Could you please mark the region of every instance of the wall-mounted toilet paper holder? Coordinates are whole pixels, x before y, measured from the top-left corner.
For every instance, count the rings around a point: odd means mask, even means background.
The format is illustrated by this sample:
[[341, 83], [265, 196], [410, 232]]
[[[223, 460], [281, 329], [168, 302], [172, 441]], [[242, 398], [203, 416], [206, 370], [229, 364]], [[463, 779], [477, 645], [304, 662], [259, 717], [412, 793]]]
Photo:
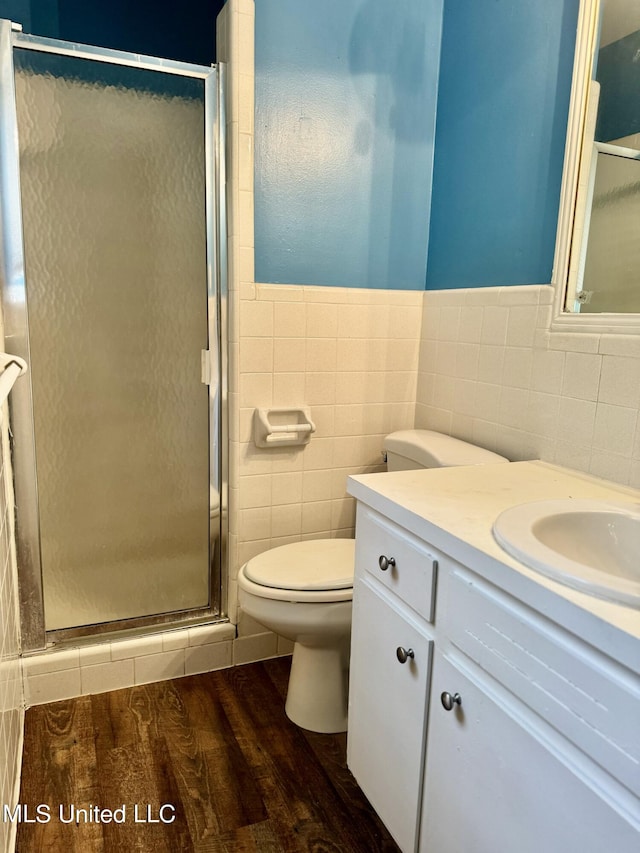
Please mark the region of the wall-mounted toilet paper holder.
[[316, 428], [310, 416], [309, 407], [279, 407], [277, 408], [257, 408], [254, 413], [254, 440], [257, 447], [262, 448], [303, 445], [307, 444]]

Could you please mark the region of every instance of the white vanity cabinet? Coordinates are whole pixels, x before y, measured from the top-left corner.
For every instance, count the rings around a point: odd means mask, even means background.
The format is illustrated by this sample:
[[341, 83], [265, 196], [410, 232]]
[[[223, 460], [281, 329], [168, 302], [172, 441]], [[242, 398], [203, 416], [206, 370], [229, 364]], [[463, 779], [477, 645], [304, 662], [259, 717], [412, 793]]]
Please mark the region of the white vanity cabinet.
[[[404, 853], [563, 853], [567, 851], [633, 853], [640, 849], [640, 681], [636, 675], [544, 615], [360, 502], [358, 506], [347, 761], [352, 773]], [[403, 664], [395, 655], [399, 649], [414, 652]]]

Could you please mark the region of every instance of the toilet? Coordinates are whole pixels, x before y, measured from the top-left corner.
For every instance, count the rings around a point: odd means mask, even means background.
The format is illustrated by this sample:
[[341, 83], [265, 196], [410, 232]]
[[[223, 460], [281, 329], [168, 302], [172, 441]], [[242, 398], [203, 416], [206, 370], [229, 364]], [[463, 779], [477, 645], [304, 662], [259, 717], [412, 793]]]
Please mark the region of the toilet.
[[[251, 559], [241, 568], [238, 576], [239, 604], [244, 612], [273, 632], [292, 641], [294, 646], [285, 710], [288, 718], [304, 729], [322, 733], [347, 731], [348, 678], [355, 541], [351, 539], [319, 539], [292, 543], [269, 550]], [[429, 430], [404, 430], [387, 435], [383, 445], [389, 471], [509, 462], [504, 457], [449, 436]]]

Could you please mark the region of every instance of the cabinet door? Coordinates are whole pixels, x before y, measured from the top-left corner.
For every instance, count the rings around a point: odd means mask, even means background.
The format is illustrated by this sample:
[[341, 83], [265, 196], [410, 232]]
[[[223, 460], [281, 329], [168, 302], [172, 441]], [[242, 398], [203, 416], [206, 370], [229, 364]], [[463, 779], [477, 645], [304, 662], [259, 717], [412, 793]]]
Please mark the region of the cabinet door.
[[[424, 728], [432, 643], [415, 622], [393, 607], [390, 601], [380, 595], [365, 582], [358, 581], [354, 589], [347, 759], [350, 768], [360, 786], [404, 853], [415, 851], [423, 764]], [[399, 661], [397, 654], [398, 647], [414, 653], [404, 664]]]
[[[419, 852], [422, 853], [515, 853], [565, 853], [570, 850], [585, 853], [601, 853], [606, 850], [628, 853], [638, 850], [638, 827], [628, 822], [578, 775], [579, 762], [563, 751], [562, 739], [552, 734], [546, 744], [542, 742], [544, 731], [529, 712], [505, 691], [494, 691], [492, 682], [481, 675], [478, 680], [462, 659], [454, 662], [439, 653], [435, 654]], [[460, 694], [461, 704], [446, 712], [440, 698], [443, 691]]]

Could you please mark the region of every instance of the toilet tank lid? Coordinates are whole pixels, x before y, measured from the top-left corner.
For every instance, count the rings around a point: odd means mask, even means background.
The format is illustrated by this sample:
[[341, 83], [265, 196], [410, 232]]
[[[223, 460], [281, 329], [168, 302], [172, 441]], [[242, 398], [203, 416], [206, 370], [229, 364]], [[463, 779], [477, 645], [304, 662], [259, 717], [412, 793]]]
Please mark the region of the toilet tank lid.
[[244, 573], [247, 578], [257, 584], [277, 589], [306, 590], [330, 590], [345, 589], [353, 586], [355, 550], [355, 542], [351, 539], [319, 539], [290, 543], [264, 552], [249, 560], [244, 567]]
[[435, 467], [474, 465], [491, 463], [508, 462], [509, 460], [493, 452], [445, 434], [429, 430], [416, 430], [395, 431], [386, 437], [383, 444], [385, 450], [407, 458], [426, 468]]

